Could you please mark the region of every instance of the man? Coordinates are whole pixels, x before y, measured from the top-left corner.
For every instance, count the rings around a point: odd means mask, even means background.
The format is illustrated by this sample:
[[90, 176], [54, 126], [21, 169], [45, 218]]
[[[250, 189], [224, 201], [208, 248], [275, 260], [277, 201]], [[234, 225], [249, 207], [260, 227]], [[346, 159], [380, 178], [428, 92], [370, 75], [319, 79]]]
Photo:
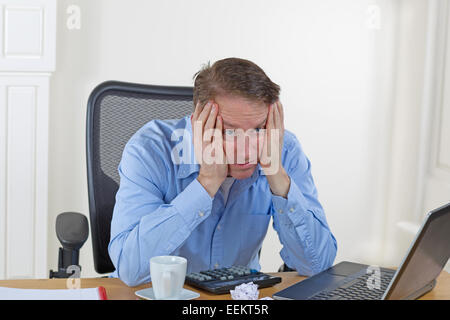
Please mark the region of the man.
[[313, 275], [331, 266], [335, 258], [337, 247], [336, 241], [328, 226], [323, 209], [317, 198], [317, 193], [311, 173], [310, 163], [295, 136], [284, 129], [284, 112], [279, 97], [280, 88], [268, 78], [264, 71], [251, 61], [235, 58], [227, 58], [206, 66], [195, 75], [193, 103], [195, 107], [193, 114], [179, 120], [151, 121], [137, 131], [125, 147], [119, 167], [120, 183], [112, 220], [109, 253], [116, 270], [111, 276], [120, 277], [129, 287], [150, 281], [149, 263], [150, 257], [162, 255], [178, 255], [188, 259], [188, 273], [234, 265], [245, 265], [259, 270], [259, 252], [271, 218], [283, 247], [280, 254], [286, 265], [303, 275]]

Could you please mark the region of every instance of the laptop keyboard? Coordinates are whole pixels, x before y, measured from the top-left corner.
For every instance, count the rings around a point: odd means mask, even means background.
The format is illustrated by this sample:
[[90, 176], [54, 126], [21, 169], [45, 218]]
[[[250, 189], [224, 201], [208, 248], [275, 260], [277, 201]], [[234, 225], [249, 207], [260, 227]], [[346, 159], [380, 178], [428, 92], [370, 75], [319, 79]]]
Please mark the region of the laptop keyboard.
[[380, 289], [373, 288], [369, 288], [367, 282], [371, 274], [364, 274], [342, 285], [337, 288], [330, 291], [324, 291], [320, 292], [309, 299], [310, 300], [380, 300], [387, 288], [394, 274], [389, 272], [382, 271], [381, 274]]

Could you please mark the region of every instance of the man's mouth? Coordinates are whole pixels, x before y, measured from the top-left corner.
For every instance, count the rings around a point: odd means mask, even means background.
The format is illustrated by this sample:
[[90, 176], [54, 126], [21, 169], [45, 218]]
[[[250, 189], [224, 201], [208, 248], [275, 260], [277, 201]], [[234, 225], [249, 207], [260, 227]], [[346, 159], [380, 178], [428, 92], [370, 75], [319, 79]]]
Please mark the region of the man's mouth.
[[234, 166], [240, 169], [246, 169], [251, 167], [255, 165], [255, 163], [248, 161], [247, 162], [239, 164], [237, 163], [232, 166]]

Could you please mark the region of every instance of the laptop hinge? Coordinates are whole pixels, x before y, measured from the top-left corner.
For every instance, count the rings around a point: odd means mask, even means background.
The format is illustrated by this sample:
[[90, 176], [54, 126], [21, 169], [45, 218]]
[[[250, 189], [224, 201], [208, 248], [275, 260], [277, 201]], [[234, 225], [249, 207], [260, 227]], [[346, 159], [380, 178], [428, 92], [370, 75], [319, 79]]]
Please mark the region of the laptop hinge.
[[435, 279], [420, 289], [411, 294], [404, 299], [407, 300], [414, 300], [420, 297], [426, 293], [430, 291], [435, 287], [436, 283], [436, 279]]

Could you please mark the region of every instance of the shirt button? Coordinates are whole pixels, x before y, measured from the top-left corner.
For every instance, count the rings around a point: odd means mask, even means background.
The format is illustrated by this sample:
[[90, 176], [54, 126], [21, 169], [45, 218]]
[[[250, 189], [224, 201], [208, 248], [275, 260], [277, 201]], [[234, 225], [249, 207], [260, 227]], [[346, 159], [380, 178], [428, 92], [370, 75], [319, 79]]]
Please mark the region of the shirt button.
[[294, 212], [294, 208], [292, 206], [290, 209], [290, 212]]
[[219, 224], [217, 227], [217, 230], [220, 230], [221, 228], [221, 226]]
[[199, 211], [199, 216], [202, 217], [204, 216], [204, 212], [203, 211]]
[[284, 210], [280, 209], [277, 211], [281, 214], [284, 212], [282, 211]]
[[213, 266], [216, 268], [220, 267], [219, 266], [219, 264], [217, 263]]

